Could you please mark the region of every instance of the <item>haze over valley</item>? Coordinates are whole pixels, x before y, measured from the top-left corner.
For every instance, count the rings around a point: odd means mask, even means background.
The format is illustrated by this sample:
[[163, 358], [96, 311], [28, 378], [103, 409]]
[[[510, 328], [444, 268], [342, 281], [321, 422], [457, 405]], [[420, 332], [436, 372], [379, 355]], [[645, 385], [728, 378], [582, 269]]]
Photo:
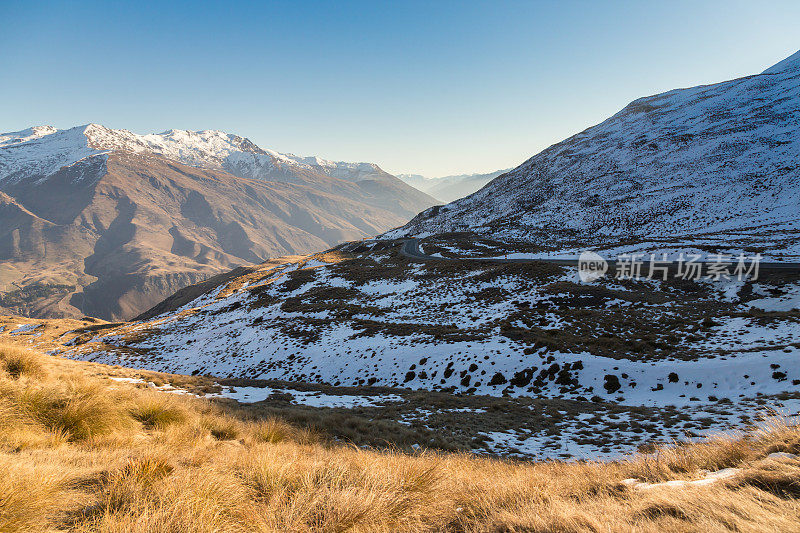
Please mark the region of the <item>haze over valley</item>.
[[476, 192], [495, 178], [511, 169], [506, 169], [484, 174], [477, 173], [447, 176], [431, 178], [416, 174], [398, 174], [398, 178], [410, 185], [444, 202], [448, 203]]

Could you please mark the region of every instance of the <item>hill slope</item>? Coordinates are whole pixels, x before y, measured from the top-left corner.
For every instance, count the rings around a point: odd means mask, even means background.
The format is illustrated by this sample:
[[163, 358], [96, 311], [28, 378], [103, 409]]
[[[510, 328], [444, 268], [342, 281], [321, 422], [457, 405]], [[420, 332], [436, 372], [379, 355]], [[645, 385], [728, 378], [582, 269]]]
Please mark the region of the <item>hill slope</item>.
[[[784, 264], [743, 280], [709, 276], [626, 279], [609, 276], [585, 283], [574, 268], [563, 263], [535, 261], [507, 263], [496, 260], [508, 253], [539, 253], [544, 247], [535, 243], [505, 241], [511, 235], [537, 240], [536, 227], [524, 224], [527, 217], [545, 216], [535, 210], [488, 222], [478, 230], [496, 229], [502, 240], [475, 233], [436, 234], [421, 239], [422, 256], [409, 253], [403, 239], [384, 238], [342, 245], [325, 254], [274, 260], [179, 295], [133, 322], [80, 333], [64, 349], [68, 356], [105, 363], [235, 379], [287, 380], [336, 387], [389, 386], [447, 394], [513, 398], [530, 402], [518, 410], [487, 406], [483, 412], [468, 411], [469, 424], [492, 449], [528, 456], [606, 457], [645, 443], [746, 425], [768, 406], [793, 415], [800, 412], [800, 285], [796, 271]], [[753, 239], [763, 238], [760, 217], [774, 221], [772, 236], [785, 235], [796, 214], [786, 208], [798, 191], [781, 187], [795, 172], [764, 171], [756, 181], [769, 186], [751, 198], [744, 169], [760, 164], [786, 165], [795, 139], [782, 137], [798, 124], [779, 112], [795, 100], [779, 94], [796, 79], [781, 70], [729, 83], [747, 85], [761, 79], [762, 95], [773, 95], [771, 105], [755, 111], [774, 126], [744, 119], [726, 123], [732, 137], [755, 150], [747, 158], [726, 150], [713, 159], [701, 150], [691, 164], [687, 153], [661, 154], [655, 164], [679, 170], [693, 194], [719, 190], [720, 224]], [[517, 175], [519, 189], [531, 192], [535, 184], [552, 183], [551, 191], [568, 194], [567, 180], [544, 175], [531, 186], [518, 169], [493, 181], [478, 193], [394, 233], [439, 229], [434, 225], [479, 199], [515, 200], [497, 187]], [[675, 204], [675, 217], [641, 219], [644, 226], [679, 235], [681, 216], [712, 216], [703, 202]], [[431, 427], [431, 418], [455, 415], [433, 406], [403, 414], [402, 422]], [[760, 214], [733, 210], [722, 199], [763, 200], [763, 194], [773, 198]], [[593, 237], [581, 231], [559, 233], [552, 229], [554, 245]], [[636, 209], [637, 200], [605, 190], [603, 199]], [[711, 121], [707, 135], [696, 129], [696, 137], [721, 144], [718, 121]], [[692, 100], [689, 109], [720, 96], [731, 85], [711, 86], [708, 99]], [[565, 147], [555, 147], [556, 161], [566, 164]], [[588, 156], [571, 160], [576, 166], [596, 164]], [[588, 131], [599, 146], [608, 148], [601, 133]], [[466, 220], [480, 219], [480, 211], [462, 213]], [[699, 246], [695, 233], [680, 244]], [[779, 141], [774, 150], [766, 150], [771, 134]], [[650, 189], [651, 206], [664, 200]], [[573, 212], [557, 211], [555, 220], [571, 217]], [[732, 179], [722, 175], [721, 167], [732, 169]], [[607, 238], [619, 239], [628, 235], [621, 231]], [[728, 113], [747, 114], [733, 106]], [[614, 134], [625, 140], [627, 129]], [[767, 247], [776, 256], [779, 245]]]
[[[800, 289], [795, 272], [763, 272], [759, 281], [619, 280], [607, 277], [588, 285], [580, 282], [575, 268], [545, 263], [495, 263], [473, 260], [414, 262], [399, 254], [399, 242], [375, 241], [372, 250], [355, 253], [340, 252], [274, 261], [195, 292], [194, 300], [176, 299], [143, 316], [141, 321], [109, 328], [70, 342], [69, 356], [105, 363], [191, 374], [325, 384], [337, 387], [388, 386], [442, 392], [574, 402], [578, 411], [549, 417], [551, 429], [545, 434], [528, 406], [529, 417], [486, 420], [472, 413], [473, 428], [480, 418], [485, 437], [493, 440], [492, 448], [530, 456], [557, 454], [593, 457], [612, 455], [644, 443], [748, 423], [767, 405], [793, 414], [800, 412], [800, 371], [795, 363], [800, 352]], [[460, 242], [448, 236], [425, 239], [421, 244], [426, 253], [445, 253], [456, 244], [485, 248], [489, 255], [501, 255], [493, 241], [473, 236]], [[404, 419], [430, 426], [431, 406], [406, 414]], [[592, 437], [580, 429], [591, 423], [604, 439]]]
[[91, 125], [59, 131], [45, 126], [0, 136], [0, 311], [37, 316], [79, 316], [85, 314], [111, 319], [132, 317], [185, 286], [240, 265], [259, 263], [270, 257], [322, 250], [336, 243], [373, 235], [407, 221], [414, 213], [436, 202], [373, 165], [328, 162], [265, 151], [239, 137], [218, 132], [170, 132], [160, 135], [143, 135]]
[[775, 257], [800, 255], [797, 245], [800, 224], [800, 52], [762, 73], [721, 83], [671, 91], [636, 100], [605, 121], [544, 150], [474, 194], [450, 204], [423, 212], [404, 228], [388, 233], [388, 237], [470, 230], [564, 248], [579, 244], [600, 246], [625, 240], [669, 240], [684, 244], [705, 244], [720, 247], [771, 251]]
[[208, 378], [154, 374], [63, 360], [0, 344], [0, 406], [4, 422], [0, 427], [0, 528], [4, 531], [235, 531], [245, 533], [351, 531], [355, 532], [528, 531], [614, 532], [755, 531], [795, 531], [800, 515], [798, 483], [800, 476], [800, 429], [790, 421], [777, 421], [739, 437], [717, 437], [699, 443], [659, 448], [656, 454], [635, 454], [614, 462], [567, 463], [552, 461], [527, 463], [494, 460], [459, 454], [411, 452], [430, 443], [422, 439], [404, 443], [382, 440], [363, 449], [331, 439], [334, 434], [305, 429], [317, 419], [354, 436], [353, 445], [368, 440], [369, 432], [386, 431], [386, 426], [332, 409], [297, 408], [294, 424], [285, 423], [287, 410], [262, 410], [219, 399], [208, 401], [169, 392], [213, 392]]

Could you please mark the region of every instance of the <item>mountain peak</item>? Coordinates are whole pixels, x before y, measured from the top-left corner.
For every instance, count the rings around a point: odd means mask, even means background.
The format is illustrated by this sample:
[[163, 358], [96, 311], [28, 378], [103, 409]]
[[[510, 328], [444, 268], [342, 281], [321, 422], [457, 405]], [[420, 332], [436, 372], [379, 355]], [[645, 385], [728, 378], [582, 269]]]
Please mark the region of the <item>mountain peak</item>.
[[40, 126], [35, 126], [29, 129], [34, 135], [41, 136], [47, 135], [56, 132], [57, 130], [56, 128], [50, 125], [44, 125]]
[[762, 74], [775, 74], [787, 72], [791, 72], [800, 70], [800, 50], [788, 57], [762, 72]]
[[[215, 130], [196, 131], [172, 130], [159, 134], [141, 134], [92, 123], [61, 129], [42, 125], [0, 136], [0, 257], [13, 265], [10, 279], [21, 289], [37, 287], [32, 298], [0, 301], [0, 313], [40, 313], [55, 316], [81, 316], [126, 317], [135, 315], [181, 288], [243, 264], [257, 263], [269, 257], [323, 250], [343, 241], [363, 239], [401, 224], [436, 201], [391, 176], [362, 171], [360, 163], [333, 164], [333, 168], [309, 165], [296, 157], [260, 149], [245, 138]], [[38, 288], [41, 279], [53, 284], [45, 291]], [[124, 219], [125, 231], [118, 231], [114, 221]]]
[[[37, 126], [18, 132], [0, 134], [0, 148], [14, 148], [0, 152], [0, 179], [13, 175], [15, 180], [48, 175], [65, 166], [69, 166], [89, 157], [118, 151], [162, 157], [194, 167], [216, 170], [223, 170], [240, 177], [273, 181], [282, 181], [310, 173], [318, 179], [325, 177], [354, 182], [379, 179], [395, 179], [373, 163], [330, 161], [317, 157], [304, 157], [261, 148], [247, 138], [213, 129], [198, 131], [171, 129], [160, 133], [140, 134], [124, 129], [112, 129], [96, 122], [83, 125], [61, 130], [48, 126]], [[433, 198], [427, 197], [423, 203], [434, 203]], [[325, 187], [324, 180], [316, 184]]]
[[55, 127], [48, 125], [44, 125], [40, 126], [34, 126], [20, 131], [12, 132], [0, 133], [0, 146], [8, 146], [21, 143], [40, 138], [58, 131]]

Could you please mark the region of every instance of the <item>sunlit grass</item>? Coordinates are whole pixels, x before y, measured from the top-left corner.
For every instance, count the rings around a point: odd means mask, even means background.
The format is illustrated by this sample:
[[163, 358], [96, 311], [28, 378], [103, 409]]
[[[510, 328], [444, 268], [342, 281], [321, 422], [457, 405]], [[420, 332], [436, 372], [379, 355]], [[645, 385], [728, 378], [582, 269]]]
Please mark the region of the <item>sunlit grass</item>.
[[[332, 442], [304, 428], [295, 427], [279, 419], [247, 420], [206, 400], [161, 392], [91, 376], [84, 363], [59, 360], [29, 352], [22, 357], [33, 371], [2, 372], [0, 386], [0, 531], [181, 531], [204, 532], [324, 531], [384, 532], [407, 531], [508, 532], [762, 530], [795, 531], [800, 520], [800, 461], [766, 458], [772, 452], [800, 453], [800, 429], [779, 418], [745, 435], [714, 438], [699, 444], [666, 447], [619, 462], [529, 463], [479, 458], [471, 455], [422, 452], [411, 455], [393, 451], [370, 451]], [[715, 484], [638, 490], [621, 482], [628, 477], [652, 482], [703, 477], [703, 470], [738, 467], [737, 475]]]

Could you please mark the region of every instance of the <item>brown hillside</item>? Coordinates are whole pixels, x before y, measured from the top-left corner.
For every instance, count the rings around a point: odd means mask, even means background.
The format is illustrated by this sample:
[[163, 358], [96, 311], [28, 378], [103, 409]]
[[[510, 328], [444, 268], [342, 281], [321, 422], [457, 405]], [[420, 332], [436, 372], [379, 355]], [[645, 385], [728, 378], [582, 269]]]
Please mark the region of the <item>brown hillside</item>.
[[[416, 206], [422, 207], [424, 198], [408, 197], [390, 181], [349, 182], [308, 170], [291, 183], [240, 178], [221, 170], [203, 170], [158, 157], [116, 151], [107, 156], [88, 158], [39, 181], [27, 180], [6, 186], [0, 201], [0, 312], [42, 317], [96, 316], [108, 319], [131, 318], [182, 288], [241, 265], [260, 262], [272, 257], [316, 251], [345, 240], [359, 239], [404, 223]], [[391, 211], [389, 207], [393, 201], [398, 207]]]

